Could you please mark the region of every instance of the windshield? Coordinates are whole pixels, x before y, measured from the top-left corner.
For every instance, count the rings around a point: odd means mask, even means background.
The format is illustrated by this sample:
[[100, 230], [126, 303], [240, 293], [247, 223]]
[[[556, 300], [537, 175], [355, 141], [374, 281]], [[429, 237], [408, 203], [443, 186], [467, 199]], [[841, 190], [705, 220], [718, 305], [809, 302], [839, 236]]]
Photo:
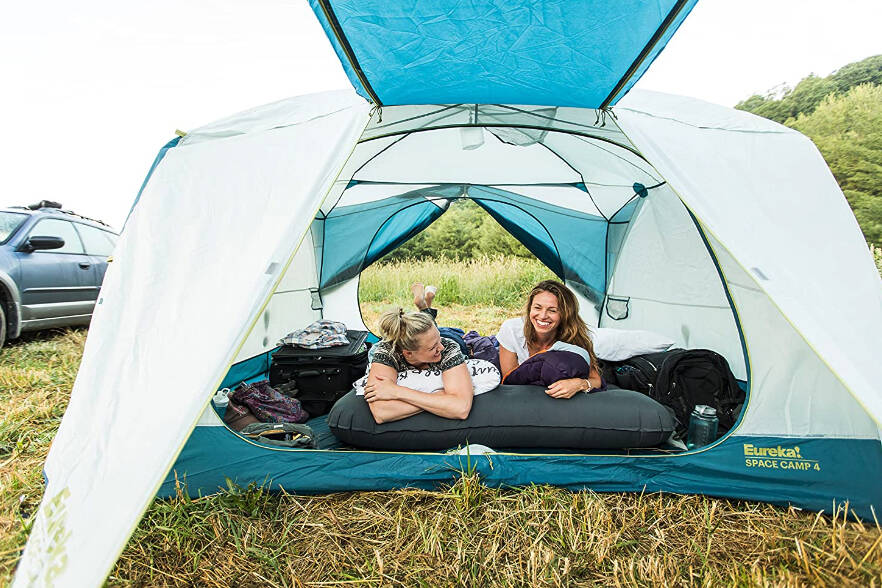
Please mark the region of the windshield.
[[27, 214], [11, 212], [0, 211], [0, 244], [5, 243], [15, 231], [26, 219], [28, 215]]

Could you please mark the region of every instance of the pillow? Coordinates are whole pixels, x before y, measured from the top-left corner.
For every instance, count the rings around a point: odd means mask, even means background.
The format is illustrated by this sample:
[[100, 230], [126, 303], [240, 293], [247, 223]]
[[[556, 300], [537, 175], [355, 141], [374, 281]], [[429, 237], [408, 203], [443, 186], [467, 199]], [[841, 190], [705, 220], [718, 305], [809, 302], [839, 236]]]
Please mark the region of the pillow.
[[[490, 362], [479, 359], [467, 359], [465, 363], [471, 377], [475, 395], [479, 395], [494, 389], [500, 384], [501, 378], [499, 370]], [[425, 370], [412, 369], [398, 374], [397, 385], [428, 393], [433, 393], [443, 389], [442, 372], [435, 370]], [[357, 396], [363, 396], [368, 376], [366, 375], [353, 384]]]
[[665, 351], [674, 345], [675, 341], [657, 333], [640, 330], [630, 330], [607, 328], [593, 328], [591, 332], [595, 353], [599, 360], [614, 361], [621, 361], [637, 355]]

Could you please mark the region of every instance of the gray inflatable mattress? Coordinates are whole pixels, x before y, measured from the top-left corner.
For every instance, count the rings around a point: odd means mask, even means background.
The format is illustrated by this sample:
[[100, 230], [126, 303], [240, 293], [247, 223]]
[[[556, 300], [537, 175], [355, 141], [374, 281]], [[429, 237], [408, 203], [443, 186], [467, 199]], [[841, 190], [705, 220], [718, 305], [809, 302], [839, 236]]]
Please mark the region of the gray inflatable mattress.
[[327, 421], [331, 431], [342, 443], [361, 448], [403, 451], [441, 450], [468, 444], [482, 444], [495, 449], [514, 448], [618, 449], [653, 447], [664, 443], [675, 429], [676, 421], [672, 411], [648, 397], [637, 392], [614, 388], [589, 394], [578, 394], [570, 399], [554, 399], [547, 396], [540, 386], [502, 385], [495, 390], [475, 397], [469, 417], [464, 420], [447, 419], [425, 412], [395, 422], [376, 424], [366, 401], [352, 391], [338, 401], [329, 413]]

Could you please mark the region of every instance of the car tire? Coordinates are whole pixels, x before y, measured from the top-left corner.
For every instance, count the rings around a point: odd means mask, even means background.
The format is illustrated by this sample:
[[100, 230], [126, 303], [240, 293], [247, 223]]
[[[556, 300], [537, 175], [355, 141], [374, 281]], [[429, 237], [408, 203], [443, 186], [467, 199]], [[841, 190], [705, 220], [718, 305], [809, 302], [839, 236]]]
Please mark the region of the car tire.
[[7, 326], [6, 319], [6, 315], [4, 307], [2, 300], [0, 300], [0, 348], [2, 348], [5, 342], [6, 336]]

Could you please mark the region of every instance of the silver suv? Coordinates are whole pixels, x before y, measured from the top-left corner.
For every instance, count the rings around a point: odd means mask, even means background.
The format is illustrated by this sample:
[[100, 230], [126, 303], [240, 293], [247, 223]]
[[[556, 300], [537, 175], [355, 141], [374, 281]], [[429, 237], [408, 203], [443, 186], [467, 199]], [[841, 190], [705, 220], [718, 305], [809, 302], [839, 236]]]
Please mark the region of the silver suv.
[[62, 326], [85, 325], [89, 323], [107, 265], [118, 236], [104, 223], [62, 210], [61, 205], [47, 200], [31, 206], [0, 209], [0, 346], [24, 332]]

